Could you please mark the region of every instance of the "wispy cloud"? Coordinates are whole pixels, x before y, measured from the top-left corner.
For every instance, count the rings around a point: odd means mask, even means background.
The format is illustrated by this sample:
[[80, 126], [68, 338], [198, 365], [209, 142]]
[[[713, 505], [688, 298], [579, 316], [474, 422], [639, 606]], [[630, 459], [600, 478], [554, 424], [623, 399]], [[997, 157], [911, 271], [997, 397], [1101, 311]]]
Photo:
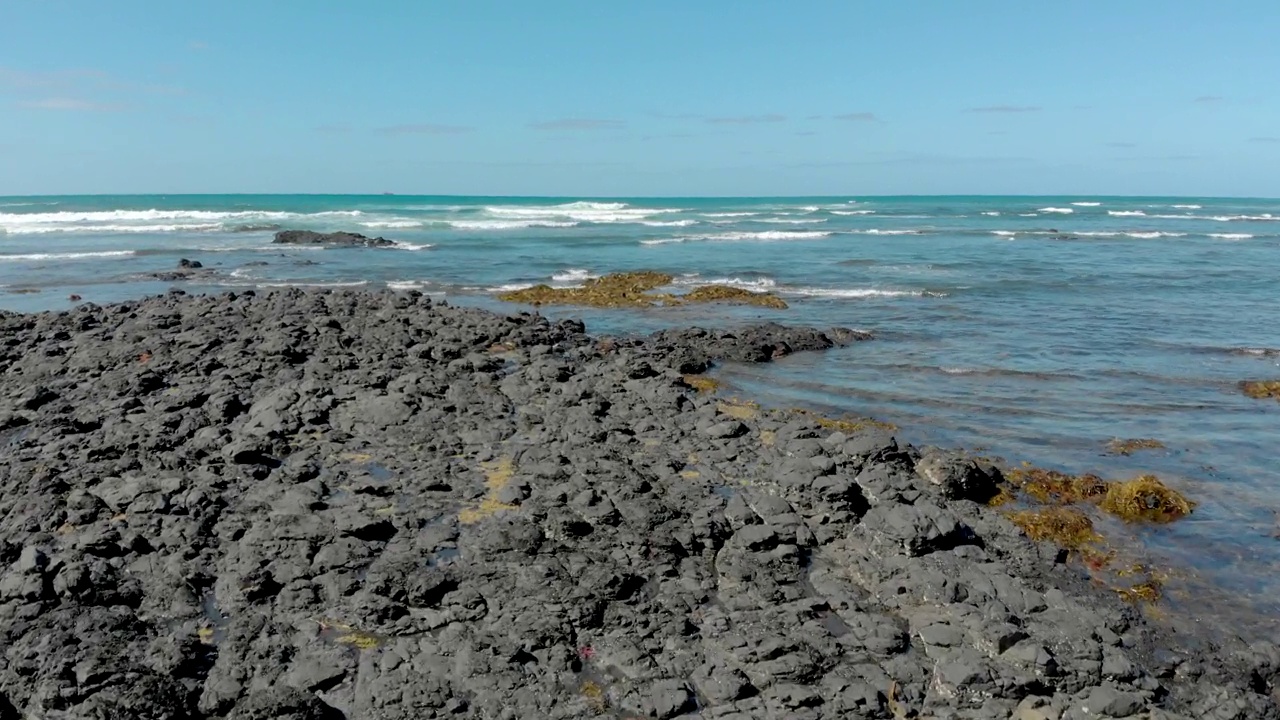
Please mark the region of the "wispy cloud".
[[401, 135], [452, 135], [472, 132], [475, 127], [441, 124], [403, 124], [378, 128], [374, 131], [380, 134], [396, 136]]
[[1030, 113], [1042, 111], [1042, 107], [1036, 106], [997, 105], [968, 108], [967, 112], [978, 113], [1005, 114]]
[[837, 120], [855, 122], [878, 122], [879, 119], [875, 113], [869, 112], [857, 112], [832, 116]]
[[0, 86], [15, 89], [42, 89], [64, 87], [87, 81], [103, 82], [109, 79], [109, 75], [103, 71], [90, 69], [71, 69], [52, 71], [30, 71], [0, 66]]
[[648, 141], [670, 139], [686, 139], [698, 137], [702, 137], [705, 135], [694, 133], [668, 133], [664, 134], [650, 134], [639, 137], [641, 141]]
[[188, 48], [196, 52], [208, 50], [210, 46], [208, 42], [198, 40], [194, 40], [188, 43]]
[[548, 131], [572, 131], [597, 130], [624, 129], [627, 125], [625, 121], [606, 119], [584, 118], [562, 118], [554, 120], [530, 123], [528, 127], [535, 130]]
[[314, 129], [316, 132], [328, 134], [339, 134], [350, 133], [352, 130], [352, 126], [345, 124], [327, 124], [315, 127]]
[[54, 97], [41, 99], [18, 101], [18, 106], [30, 109], [61, 111], [96, 112], [111, 112], [125, 109], [125, 105], [108, 103], [100, 103], [77, 98], [65, 97]]
[[747, 124], [778, 123], [786, 121], [786, 116], [775, 114], [766, 114], [762, 115], [735, 116], [721, 117], [713, 117], [707, 118], [706, 122], [713, 124]]
[[902, 153], [875, 154], [862, 159], [841, 161], [820, 161], [785, 164], [784, 167], [852, 167], [856, 166], [917, 165], [941, 165], [946, 166], [961, 165], [1000, 165], [1034, 163], [1034, 159], [1028, 157], [1008, 156], [956, 156], [941, 154]]
[[1270, 144], [1280, 144], [1280, 137], [1260, 136], [1262, 137], [1255, 137], [1249, 138], [1249, 142], [1253, 143]]
[[148, 84], [120, 79], [102, 70], [79, 68], [48, 71], [33, 71], [0, 66], [0, 92], [17, 96], [21, 107], [44, 109], [83, 110], [120, 110], [137, 103], [125, 101], [141, 95], [185, 95], [187, 90], [181, 86]]
[[1220, 102], [1225, 99], [1221, 96], [1211, 95], [1205, 95], [1194, 98], [1193, 102], [1203, 104], [1210, 104]]

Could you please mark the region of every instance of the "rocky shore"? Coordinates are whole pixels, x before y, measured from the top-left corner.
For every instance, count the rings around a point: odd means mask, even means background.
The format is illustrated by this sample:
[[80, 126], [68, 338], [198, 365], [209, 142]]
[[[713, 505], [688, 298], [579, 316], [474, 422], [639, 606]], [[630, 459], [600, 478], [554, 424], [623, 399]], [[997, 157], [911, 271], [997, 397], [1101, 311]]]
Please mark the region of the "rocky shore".
[[199, 297], [176, 294], [108, 307], [83, 305], [65, 313], [0, 316], [0, 720], [96, 718], [356, 719], [479, 718], [1013, 718], [1280, 719], [1274, 687], [1280, 660], [1273, 638], [1209, 635], [1192, 623], [1158, 622], [1122, 593], [1092, 584], [1061, 545], [1032, 541], [992, 501], [1007, 485], [999, 469], [954, 453], [910, 447], [880, 424], [836, 423], [710, 393], [695, 376], [719, 360], [758, 362], [868, 339], [860, 333], [766, 325], [727, 331], [673, 330], [645, 338], [593, 338], [580, 323], [451, 307], [414, 293], [288, 292]]

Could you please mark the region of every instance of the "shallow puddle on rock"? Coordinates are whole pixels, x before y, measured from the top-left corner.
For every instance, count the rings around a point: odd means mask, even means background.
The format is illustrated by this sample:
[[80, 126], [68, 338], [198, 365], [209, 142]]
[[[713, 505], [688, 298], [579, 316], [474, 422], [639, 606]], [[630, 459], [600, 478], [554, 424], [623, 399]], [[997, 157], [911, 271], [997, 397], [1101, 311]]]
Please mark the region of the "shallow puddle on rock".
[[226, 637], [231, 621], [229, 617], [224, 614], [218, 605], [214, 590], [210, 589], [202, 593], [200, 602], [201, 612], [207, 624], [199, 631], [201, 642], [208, 645], [217, 645]]
[[740, 489], [735, 486], [716, 484], [711, 486], [711, 490], [713, 494], [727, 501], [740, 494]]
[[23, 425], [0, 432], [0, 446], [7, 448], [15, 448], [19, 446], [31, 429], [31, 425]]
[[461, 552], [459, 548], [455, 547], [448, 547], [437, 550], [432, 557], [428, 559], [428, 564], [432, 566], [439, 566], [453, 564], [460, 558]]
[[370, 462], [364, 466], [370, 476], [374, 479], [383, 482], [388, 482], [394, 477], [394, 473], [383, 465], [375, 462]]

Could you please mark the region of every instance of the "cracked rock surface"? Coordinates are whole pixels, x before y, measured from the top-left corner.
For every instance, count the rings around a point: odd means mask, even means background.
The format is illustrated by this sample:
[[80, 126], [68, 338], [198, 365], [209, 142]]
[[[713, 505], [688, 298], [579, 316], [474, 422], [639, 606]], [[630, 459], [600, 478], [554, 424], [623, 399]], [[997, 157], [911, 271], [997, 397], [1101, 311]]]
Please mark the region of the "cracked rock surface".
[[1152, 623], [1109, 590], [1092, 587], [1050, 547], [1031, 543], [998, 512], [981, 504], [998, 478], [959, 456], [920, 452], [877, 427], [846, 436], [803, 414], [770, 411], [697, 393], [680, 378], [721, 358], [754, 361], [866, 339], [854, 333], [767, 325], [732, 331], [668, 331], [645, 339], [599, 342], [580, 323], [451, 307], [414, 294], [284, 291], [259, 295], [169, 296], [60, 313], [0, 316], [0, 718], [356, 719], [481, 718], [1011, 718], [1280, 719], [1273, 692], [1280, 651], [1265, 639], [1205, 638]]

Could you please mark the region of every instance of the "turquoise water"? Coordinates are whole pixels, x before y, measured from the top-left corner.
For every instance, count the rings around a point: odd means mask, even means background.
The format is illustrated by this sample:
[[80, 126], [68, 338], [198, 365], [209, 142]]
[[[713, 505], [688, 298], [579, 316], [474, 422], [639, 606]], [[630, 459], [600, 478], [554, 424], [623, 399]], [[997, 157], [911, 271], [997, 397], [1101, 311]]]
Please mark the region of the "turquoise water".
[[[870, 415], [901, 424], [912, 441], [978, 447], [1013, 460], [1119, 477], [1152, 470], [1202, 502], [1191, 520], [1141, 534], [1156, 552], [1222, 586], [1256, 593], [1262, 603], [1280, 595], [1280, 540], [1275, 539], [1280, 501], [1280, 463], [1276, 459], [1280, 403], [1248, 400], [1236, 389], [1238, 380], [1280, 378], [1280, 331], [1275, 320], [1280, 270], [1280, 200], [1064, 197], [910, 197], [598, 200], [379, 196], [135, 196], [0, 198], [0, 307], [13, 310], [66, 309], [70, 293], [100, 303], [164, 291], [175, 284], [146, 278], [147, 273], [173, 269], [180, 257], [201, 261], [217, 275], [183, 287], [196, 291], [285, 284], [414, 288], [459, 302], [497, 307], [492, 291], [543, 282], [568, 286], [603, 272], [650, 268], [674, 273], [678, 284], [722, 283], [777, 292], [793, 306], [786, 311], [706, 307], [638, 312], [553, 311], [585, 317], [599, 333], [755, 317], [874, 330], [880, 339], [830, 354], [799, 356], [771, 366], [724, 369], [743, 390], [778, 401]], [[275, 228], [345, 229], [399, 241], [398, 249], [283, 249], [269, 243]], [[1105, 455], [1104, 442], [1115, 437], [1158, 437], [1170, 450], [1119, 458]]]

